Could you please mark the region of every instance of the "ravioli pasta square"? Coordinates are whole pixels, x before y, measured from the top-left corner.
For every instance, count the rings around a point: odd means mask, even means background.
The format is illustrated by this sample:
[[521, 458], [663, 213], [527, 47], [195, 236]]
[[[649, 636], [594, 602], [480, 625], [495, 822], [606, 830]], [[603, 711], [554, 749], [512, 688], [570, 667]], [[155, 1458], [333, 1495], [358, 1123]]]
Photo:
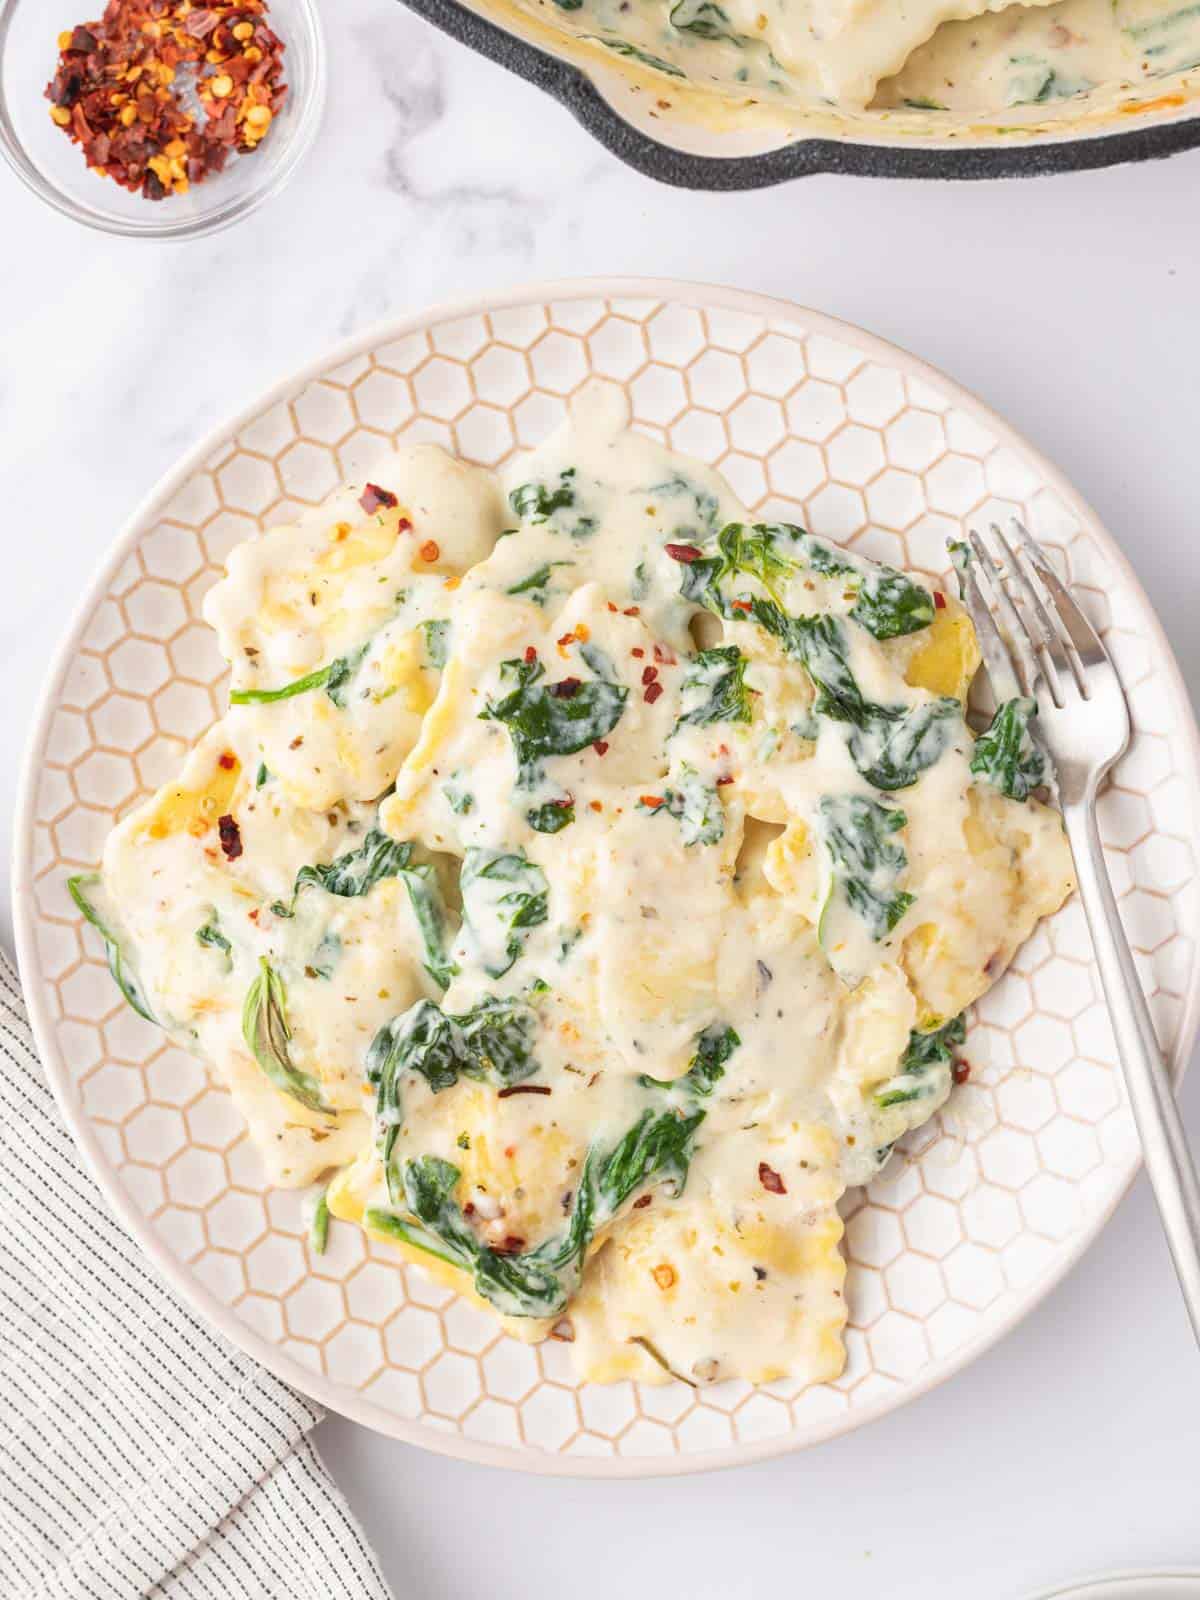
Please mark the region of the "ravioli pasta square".
[[629, 430], [618, 390], [591, 385], [560, 432], [520, 462], [506, 485], [427, 446], [404, 452], [300, 522], [235, 550], [206, 610], [231, 669], [230, 707], [167, 786], [123, 820], [108, 839], [100, 872], [72, 883], [129, 1003], [210, 1064], [232, 1092], [276, 1185], [320, 1185], [331, 1216], [364, 1229], [491, 1311], [519, 1338], [569, 1337], [583, 1379], [826, 1381], [841, 1371], [845, 1303], [839, 1203], [951, 1095], [971, 1004], [996, 981], [1023, 940], [1071, 891], [1071, 863], [1027, 702], [1009, 702], [977, 739], [964, 712], [979, 653], [958, 602], [785, 523], [752, 523], [717, 474]]
[[557, 45], [667, 94], [674, 114], [720, 129], [747, 125], [836, 136], [979, 140], [1114, 119], [1130, 112], [1177, 104], [1193, 94], [1200, 49], [1200, 10], [1181, 0], [645, 0], [633, 7], [625, 0], [492, 0], [492, 6]]

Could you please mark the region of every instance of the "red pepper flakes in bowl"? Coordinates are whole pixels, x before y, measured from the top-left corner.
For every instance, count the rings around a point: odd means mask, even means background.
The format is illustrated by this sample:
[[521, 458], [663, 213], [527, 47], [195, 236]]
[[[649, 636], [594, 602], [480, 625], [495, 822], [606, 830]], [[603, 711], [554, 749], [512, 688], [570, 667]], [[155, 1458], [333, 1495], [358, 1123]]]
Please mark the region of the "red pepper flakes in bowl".
[[58, 36], [59, 63], [45, 91], [53, 121], [83, 150], [88, 167], [152, 201], [183, 192], [223, 169], [231, 152], [251, 154], [267, 133], [288, 92], [283, 77], [284, 43], [266, 22], [267, 0], [198, 5], [192, 0], [109, 0], [101, 21], [84, 23]]

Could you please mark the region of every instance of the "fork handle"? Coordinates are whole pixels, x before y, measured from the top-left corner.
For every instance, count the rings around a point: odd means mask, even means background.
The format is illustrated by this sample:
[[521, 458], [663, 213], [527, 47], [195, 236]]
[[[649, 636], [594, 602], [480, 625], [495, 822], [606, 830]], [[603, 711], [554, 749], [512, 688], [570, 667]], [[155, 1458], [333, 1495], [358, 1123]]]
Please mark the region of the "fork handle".
[[1093, 803], [1089, 801], [1064, 809], [1064, 819], [1076, 866], [1080, 897], [1087, 919], [1145, 1163], [1194, 1332], [1200, 1343], [1200, 1182], [1142, 988], [1123, 929], [1105, 864]]

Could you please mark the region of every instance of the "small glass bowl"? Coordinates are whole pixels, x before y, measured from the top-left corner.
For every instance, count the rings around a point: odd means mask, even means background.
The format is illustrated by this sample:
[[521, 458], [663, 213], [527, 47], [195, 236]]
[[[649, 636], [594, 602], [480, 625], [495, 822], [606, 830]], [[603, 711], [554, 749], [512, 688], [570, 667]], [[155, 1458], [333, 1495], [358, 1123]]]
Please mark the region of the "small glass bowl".
[[43, 90], [56, 68], [58, 33], [103, 12], [103, 0], [57, 0], [53, 9], [43, 0], [0, 0], [0, 153], [31, 190], [61, 213], [92, 228], [129, 237], [184, 239], [212, 233], [245, 217], [284, 187], [311, 145], [321, 122], [326, 90], [325, 48], [315, 0], [272, 0], [267, 20], [284, 41], [287, 96], [262, 144], [251, 154], [231, 158], [225, 170], [193, 185], [187, 193], [152, 202], [87, 169], [83, 153], [54, 123]]

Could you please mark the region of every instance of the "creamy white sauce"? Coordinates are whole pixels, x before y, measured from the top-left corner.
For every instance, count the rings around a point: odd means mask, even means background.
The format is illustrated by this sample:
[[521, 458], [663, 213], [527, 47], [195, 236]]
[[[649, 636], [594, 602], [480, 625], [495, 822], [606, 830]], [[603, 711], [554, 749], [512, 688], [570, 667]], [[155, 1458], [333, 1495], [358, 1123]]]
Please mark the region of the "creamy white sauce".
[[[841, 1368], [840, 1196], [875, 1173], [896, 1138], [930, 1117], [949, 1093], [954, 1040], [921, 1064], [911, 1055], [993, 983], [1022, 939], [1070, 891], [1069, 858], [1057, 816], [1033, 799], [1017, 803], [976, 772], [961, 704], [978, 654], [959, 606], [788, 528], [722, 532], [749, 520], [717, 475], [628, 430], [620, 391], [596, 385], [577, 402], [571, 423], [508, 474], [509, 509], [491, 477], [426, 449], [397, 456], [374, 474], [388, 505], [356, 485], [309, 519], [236, 550], [206, 609], [233, 669], [234, 706], [191, 755], [179, 780], [126, 819], [110, 837], [94, 902], [153, 1016], [229, 1082], [275, 1182], [300, 1186], [332, 1172], [331, 1213], [361, 1219], [530, 1337], [568, 1331], [585, 1378], [830, 1378]], [[442, 1174], [450, 1186], [436, 1203], [419, 1184]], [[659, 1137], [620, 1159], [640, 1127]]]
[[1160, 0], [1062, 0], [1045, 7], [1012, 6], [974, 22], [946, 24], [909, 58], [900, 73], [880, 85], [874, 103], [879, 108], [902, 106], [972, 112], [993, 112], [1016, 107], [1053, 106], [1112, 84], [1142, 85], [1200, 64], [1200, 6], [1170, 4]]
[[[782, 106], [832, 107], [851, 112], [950, 112], [987, 120], [1011, 108], [1030, 108], [1047, 117], [1071, 110], [1065, 102], [1148, 84], [1200, 65], [1200, 8], [1162, 0], [1024, 0], [801, 0], [600, 0], [564, 6], [561, 0], [517, 0], [517, 8], [530, 12], [554, 29], [605, 47], [623, 63], [655, 73], [665, 91], [670, 81]], [[939, 128], [936, 114], [925, 123], [930, 132]]]

